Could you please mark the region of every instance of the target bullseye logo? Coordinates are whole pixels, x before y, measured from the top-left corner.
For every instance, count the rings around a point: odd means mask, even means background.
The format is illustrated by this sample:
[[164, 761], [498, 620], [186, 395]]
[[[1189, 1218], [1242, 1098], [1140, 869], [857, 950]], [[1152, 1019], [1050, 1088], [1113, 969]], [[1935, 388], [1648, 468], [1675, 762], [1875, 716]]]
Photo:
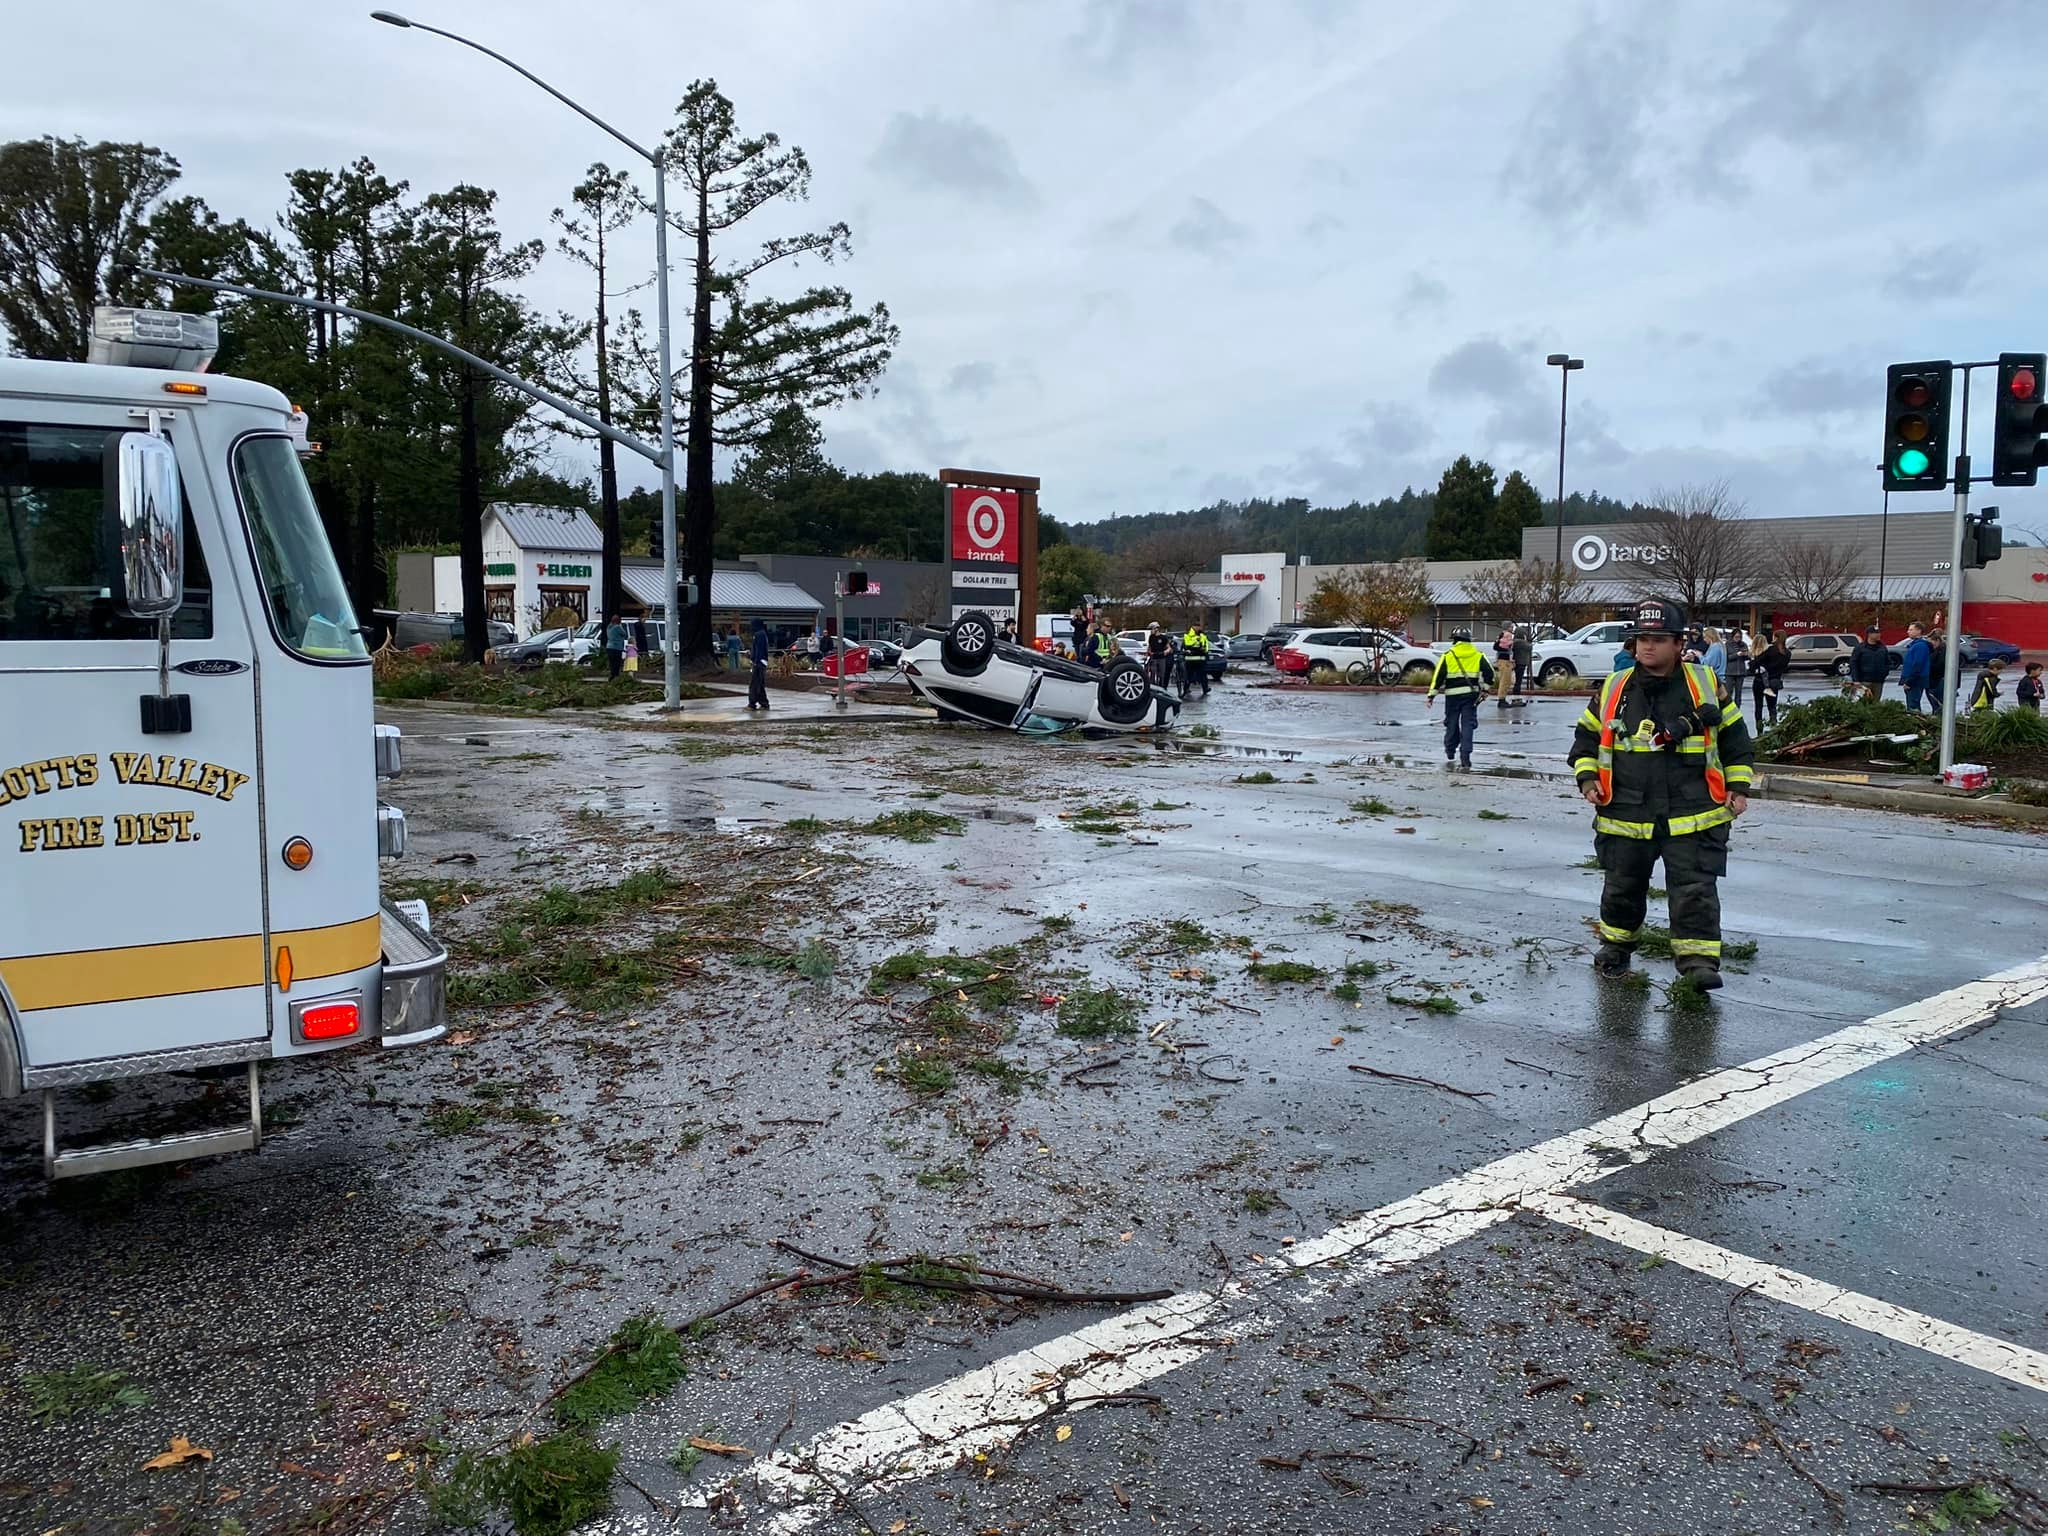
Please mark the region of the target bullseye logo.
[[1609, 545], [1605, 539], [1596, 535], [1585, 535], [1573, 542], [1571, 553], [1572, 563], [1579, 571], [1588, 572], [1598, 570], [1605, 566], [1609, 558]]
[[1007, 524], [1004, 508], [994, 496], [982, 492], [968, 506], [967, 530], [970, 541], [977, 549], [990, 550], [998, 548], [1002, 543]]
[[1016, 566], [1019, 562], [1020, 505], [1017, 491], [957, 486], [951, 488], [951, 554], [957, 563], [993, 566]]

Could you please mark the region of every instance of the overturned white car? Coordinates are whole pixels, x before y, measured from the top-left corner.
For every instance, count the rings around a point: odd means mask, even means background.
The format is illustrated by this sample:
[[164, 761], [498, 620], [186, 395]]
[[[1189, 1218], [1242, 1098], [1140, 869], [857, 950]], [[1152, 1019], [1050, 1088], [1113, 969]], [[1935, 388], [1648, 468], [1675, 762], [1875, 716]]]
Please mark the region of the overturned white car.
[[993, 618], [978, 610], [963, 614], [944, 630], [921, 628], [910, 631], [900, 662], [902, 674], [920, 696], [935, 706], [943, 718], [1009, 728], [1033, 734], [1055, 734], [1069, 730], [1127, 732], [1169, 728], [1179, 713], [1179, 701], [1167, 691], [1153, 687], [1140, 663], [1119, 654], [1100, 670], [1000, 639]]

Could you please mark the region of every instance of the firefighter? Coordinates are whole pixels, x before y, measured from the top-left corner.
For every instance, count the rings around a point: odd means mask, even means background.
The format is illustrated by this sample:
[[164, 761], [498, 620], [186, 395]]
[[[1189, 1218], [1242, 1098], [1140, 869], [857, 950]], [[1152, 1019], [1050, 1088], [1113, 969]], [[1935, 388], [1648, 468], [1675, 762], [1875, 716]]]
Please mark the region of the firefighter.
[[1185, 699], [1194, 684], [1199, 683], [1204, 698], [1209, 697], [1210, 685], [1208, 673], [1209, 641], [1206, 633], [1191, 623], [1182, 638], [1182, 648], [1185, 667], [1182, 694]]
[[1635, 665], [1614, 672], [1578, 722], [1570, 757], [1581, 793], [1595, 808], [1595, 851], [1604, 875], [1594, 967], [1604, 977], [1626, 973], [1645, 921], [1650, 880], [1659, 857], [1663, 859], [1673, 948], [1678, 972], [1704, 990], [1720, 988], [1721, 931], [1717, 879], [1726, 872], [1731, 823], [1745, 812], [1753, 774], [1753, 747], [1738, 704], [1723, 700], [1708, 668], [1679, 661], [1686, 619], [1680, 607], [1660, 599], [1640, 602], [1632, 629]]
[[1468, 626], [1452, 630], [1452, 645], [1438, 660], [1426, 694], [1426, 708], [1432, 708], [1437, 693], [1442, 692], [1446, 701], [1444, 749], [1447, 769], [1455, 767], [1469, 773], [1476, 731], [1478, 698], [1494, 682], [1494, 669], [1472, 642], [1472, 632]]

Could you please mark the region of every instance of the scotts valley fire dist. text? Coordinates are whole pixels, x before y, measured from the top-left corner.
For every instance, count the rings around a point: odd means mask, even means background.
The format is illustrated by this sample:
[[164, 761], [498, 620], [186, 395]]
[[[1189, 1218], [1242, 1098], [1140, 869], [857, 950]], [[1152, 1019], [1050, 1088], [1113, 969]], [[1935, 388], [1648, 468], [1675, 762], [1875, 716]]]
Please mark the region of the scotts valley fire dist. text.
[[[108, 754], [117, 781], [124, 785], [145, 785], [183, 790], [229, 802], [251, 776], [220, 765], [165, 755], [115, 751]], [[0, 806], [56, 791], [93, 787], [100, 781], [100, 755], [87, 753], [39, 760], [0, 770]]]

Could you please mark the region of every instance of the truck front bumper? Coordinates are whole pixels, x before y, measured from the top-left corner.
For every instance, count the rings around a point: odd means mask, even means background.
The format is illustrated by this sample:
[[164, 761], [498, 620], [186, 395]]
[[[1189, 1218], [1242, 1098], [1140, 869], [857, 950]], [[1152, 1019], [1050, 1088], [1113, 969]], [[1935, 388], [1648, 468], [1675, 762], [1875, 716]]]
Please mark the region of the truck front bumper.
[[380, 1042], [388, 1048], [428, 1043], [446, 1034], [446, 980], [447, 950], [431, 934], [424, 922], [419, 922], [387, 901], [380, 910], [383, 966]]

